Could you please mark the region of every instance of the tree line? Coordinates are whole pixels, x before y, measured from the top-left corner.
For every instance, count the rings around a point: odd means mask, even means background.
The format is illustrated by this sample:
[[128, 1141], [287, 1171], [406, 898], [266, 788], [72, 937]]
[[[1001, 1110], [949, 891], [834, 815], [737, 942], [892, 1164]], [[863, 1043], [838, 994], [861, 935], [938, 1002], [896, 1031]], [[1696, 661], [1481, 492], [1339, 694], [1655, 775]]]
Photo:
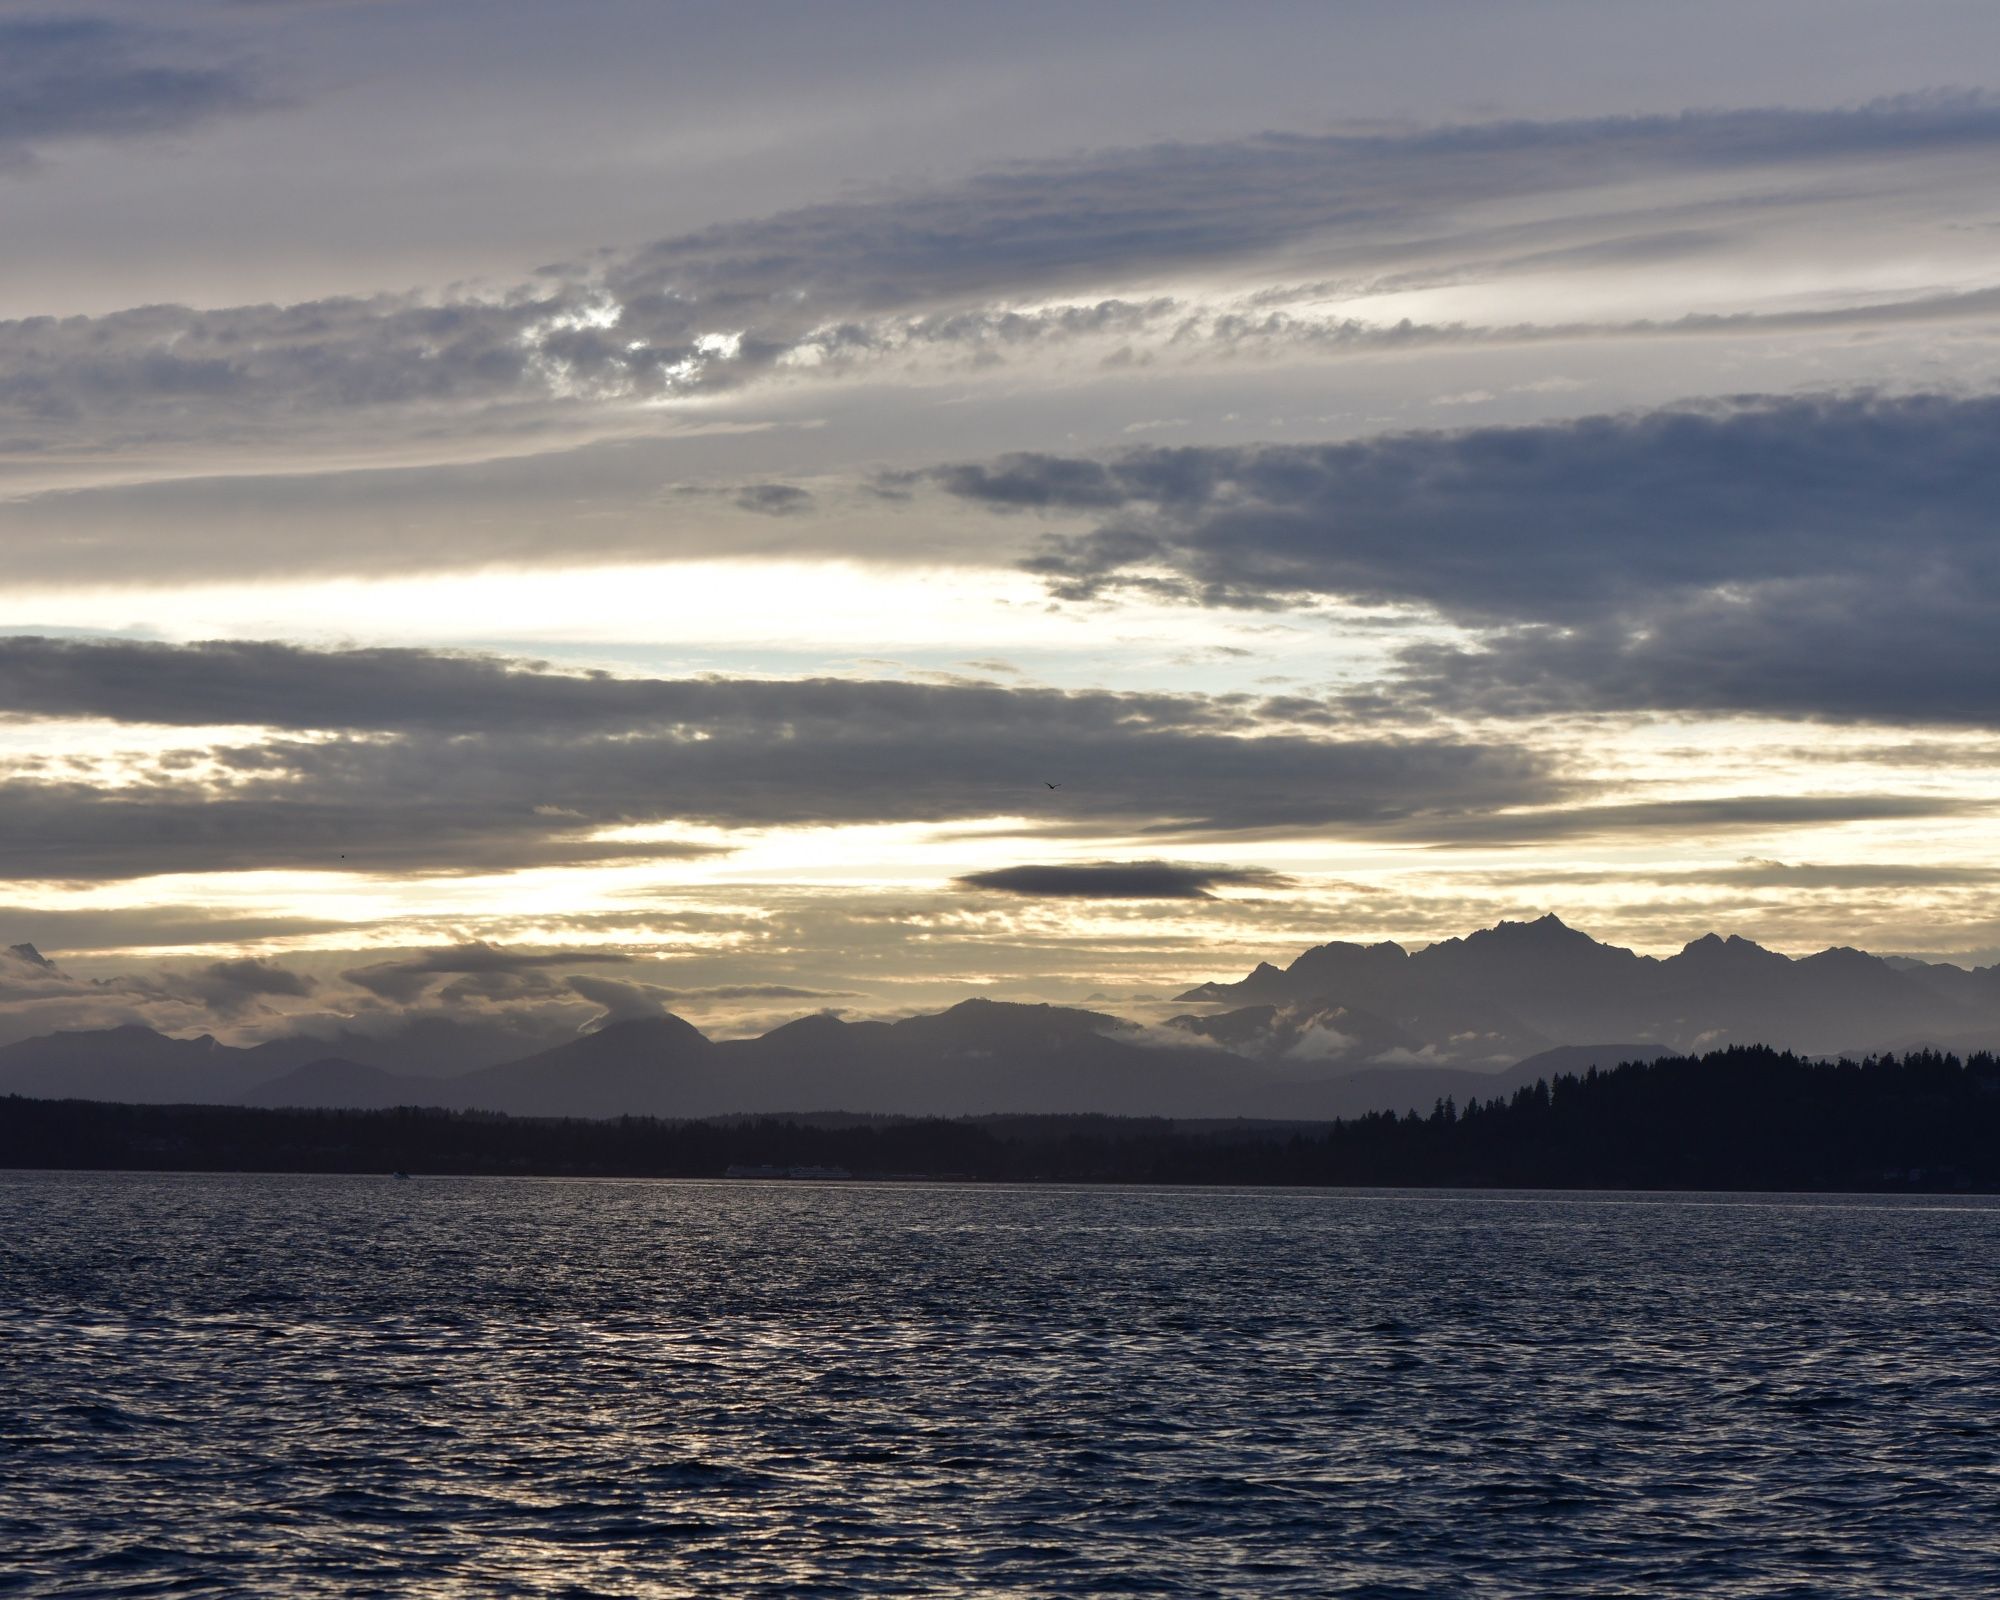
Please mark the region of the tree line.
[[2000, 1061], [1987, 1052], [1964, 1058], [1927, 1051], [1829, 1063], [1757, 1046], [1557, 1077], [1464, 1106], [1442, 1099], [1427, 1113], [1381, 1113], [1326, 1124], [1176, 1123], [1162, 1119], [1068, 1116], [941, 1119], [736, 1117], [702, 1121], [541, 1119], [417, 1108], [376, 1111], [298, 1110], [0, 1098], [0, 1166], [25, 1168], [695, 1177], [814, 1168], [865, 1178], [1200, 1184], [1811, 1190], [2000, 1190]]

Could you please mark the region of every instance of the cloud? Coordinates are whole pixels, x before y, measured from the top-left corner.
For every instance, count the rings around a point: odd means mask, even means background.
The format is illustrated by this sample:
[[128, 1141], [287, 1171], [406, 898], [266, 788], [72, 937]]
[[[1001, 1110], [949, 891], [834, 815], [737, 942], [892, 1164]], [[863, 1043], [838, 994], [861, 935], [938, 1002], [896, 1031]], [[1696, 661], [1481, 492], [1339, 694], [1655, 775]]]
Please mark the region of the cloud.
[[[71, 486], [104, 478], [103, 462], [185, 479], [202, 451], [223, 471], [311, 454], [442, 461], [568, 445], [641, 426], [644, 405], [774, 383], [793, 385], [901, 361], [969, 370], [985, 361], [1069, 345], [1131, 359], [1131, 340], [1158, 354], [1361, 351], [1556, 337], [1701, 336], [1763, 327], [1719, 317], [1538, 328], [1389, 325], [1315, 308], [1365, 295], [1525, 271], [1621, 271], [1750, 238], [1760, 223], [1811, 216], [1822, 232], [1879, 228], [1879, 204], [1919, 192], [1908, 163], [1988, 152], [2000, 145], [2000, 102], [1968, 96], [1900, 99], [1841, 111], [1740, 110], [1657, 117], [1479, 124], [1375, 135], [1281, 135], [1105, 152], [979, 174], [956, 184], [806, 208], [666, 238], [636, 250], [591, 254], [487, 294], [385, 294], [198, 310], [174, 306], [0, 324], [0, 451]], [[1992, 314], [1984, 303], [1884, 311], [1883, 317]], [[1680, 191], [1635, 214], [1631, 186], [1652, 181]], [[1866, 322], [1866, 309], [1816, 307], [1786, 315]], [[759, 513], [804, 509], [785, 493], [743, 503]], [[1945, 182], [1933, 207], [1943, 217], [1960, 208]], [[1175, 278], [1201, 287], [1158, 292]]]
[[252, 1017], [284, 1015], [286, 1002], [311, 996], [319, 985], [312, 977], [259, 957], [222, 960], [191, 970], [168, 967], [104, 978], [78, 977], [43, 956], [29, 943], [0, 948], [0, 1043], [56, 1029], [94, 1028], [136, 1024], [179, 1033]]
[[[602, 1008], [602, 1014], [584, 1024], [587, 1031], [618, 1022], [670, 1015], [670, 1008], [684, 1006], [703, 1012], [714, 1006], [746, 1001], [808, 1001], [854, 997], [854, 991], [831, 991], [780, 984], [726, 984], [692, 988], [680, 988], [586, 975], [573, 975], [565, 980], [568, 990]], [[782, 1015], [785, 1020], [796, 1013], [788, 1010]]]
[[0, 638], [0, 715], [115, 719], [120, 722], [177, 726], [252, 725], [296, 729], [479, 729], [499, 721], [515, 727], [623, 728], [639, 723], [672, 724], [706, 691], [699, 683], [671, 684], [551, 670], [539, 662], [433, 650], [398, 648], [319, 651], [283, 643], [241, 640], [175, 645], [120, 641], [90, 641], [24, 635]]
[[[268, 641], [232, 640], [181, 645], [20, 635], [0, 638], [0, 716], [113, 720], [125, 724], [212, 728], [252, 726], [315, 732], [464, 734], [497, 729], [540, 734], [654, 731], [693, 740], [773, 725], [792, 739], [820, 724], [886, 737], [906, 728], [971, 720], [989, 732], [1023, 736], [1044, 725], [1089, 736], [1174, 731], [1244, 734], [1259, 731], [1261, 703], [1246, 697], [1146, 692], [1070, 691], [971, 681], [931, 684], [897, 680], [662, 678], [557, 670], [533, 659], [418, 648], [328, 650]], [[1318, 706], [1303, 700], [1281, 705], [1285, 721]]]
[[954, 880], [962, 888], [1047, 898], [1156, 900], [1213, 898], [1215, 888], [1289, 888], [1294, 880], [1266, 870], [1187, 865], [1158, 860], [1077, 864], [1024, 865], [972, 873]]
[[271, 916], [219, 911], [206, 905], [170, 904], [103, 908], [45, 903], [0, 905], [0, 929], [33, 929], [37, 941], [56, 951], [86, 953], [137, 948], [236, 944], [253, 939], [280, 938], [333, 933], [351, 925], [328, 918], [282, 915]]
[[1394, 435], [1336, 445], [1157, 448], [1094, 458], [1024, 454], [936, 469], [930, 480], [948, 495], [996, 509], [1086, 518], [1088, 531], [1050, 533], [1029, 563], [1060, 595], [1082, 599], [1127, 586], [1216, 606], [1262, 608], [1330, 598], [1431, 609], [1478, 637], [1409, 646], [1400, 679], [1375, 694], [1452, 713], [1503, 717], [1574, 712], [1683, 711], [1990, 726], [2000, 715], [2000, 668], [1987, 644], [2000, 617], [2000, 553], [1990, 535], [1990, 506], [2000, 501], [2000, 397], [1856, 395], [1738, 401], [1530, 426]]
[[[562, 863], [687, 859], [718, 853], [717, 846], [596, 835], [599, 830], [681, 823], [727, 828], [931, 821], [1025, 815], [1031, 830], [1371, 828], [1393, 820], [1553, 798], [1571, 790], [1551, 759], [1508, 746], [1419, 739], [1322, 740], [1280, 735], [1246, 738], [1179, 730], [1091, 735], [1088, 714], [1040, 730], [926, 722], [896, 731], [839, 723], [798, 732], [776, 722], [731, 727], [709, 738], [484, 734], [283, 742], [209, 753], [246, 769], [242, 780], [220, 788], [199, 780], [107, 789], [90, 783], [0, 783], [0, 877], [70, 881], [267, 868], [326, 871], [491, 872]], [[1045, 803], [1040, 770], [1070, 774], [1061, 797]]]
[[693, 988], [658, 987], [656, 991], [663, 999], [671, 1003], [701, 1004], [752, 999], [816, 999], [857, 998], [857, 991], [804, 988], [788, 985], [763, 983], [759, 984], [727, 984]]
[[300, 997], [311, 993], [317, 984], [308, 976], [288, 970], [262, 958], [240, 958], [213, 963], [201, 970], [201, 977], [206, 982], [244, 995], [274, 995]]
[[[67, 358], [56, 350], [28, 350], [25, 372], [7, 378], [7, 327], [0, 324], [0, 466], [21, 493], [0, 504], [0, 538], [10, 545], [10, 576], [23, 585], [100, 584], [108, 564], [133, 584], [280, 574], [437, 572], [487, 564], [515, 567], [806, 554], [891, 561], [1011, 566], [1019, 553], [987, 529], [917, 517], [876, 517], [863, 534], [839, 496], [759, 498], [763, 483], [680, 484], [694, 451], [711, 457], [724, 429], [734, 429], [731, 466], [754, 473], [804, 447], [767, 438], [758, 422], [548, 396], [538, 387], [451, 398], [381, 402], [380, 448], [368, 442], [371, 384], [346, 385], [324, 397], [288, 391], [284, 378], [212, 411], [176, 381], [125, 418], [97, 415], [116, 383], [79, 397], [61, 392]], [[1232, 362], [1233, 383], [1258, 382], [1243, 365], [1437, 351], [1444, 383], [1461, 352], [1559, 340], [1652, 340], [1676, 347], [1616, 364], [1646, 391], [1686, 392], [1687, 346], [1729, 339], [1730, 350], [1692, 359], [1727, 364], [1749, 338], [1770, 338], [1769, 355], [1836, 332], [1917, 328], [1917, 319], [1988, 332], [2000, 319], [2000, 291], [1814, 312], [1614, 324], [1340, 327], [1275, 313], [1162, 325], [1186, 381], [1206, 386], [1208, 362]], [[876, 473], [865, 485], [879, 503], [908, 507], [921, 470]], [[876, 372], [864, 408], [908, 405], [895, 373]], [[216, 335], [230, 362], [250, 363], [261, 334]], [[338, 351], [301, 353], [301, 367], [321, 377], [348, 359]], [[165, 325], [143, 336], [184, 357], [197, 345]], [[482, 368], [514, 359], [504, 331], [490, 357], [466, 357]], [[1864, 355], [1848, 365], [1898, 376], [1899, 362]], [[918, 430], [942, 422], [895, 422], [898, 444], [911, 449]], [[797, 378], [770, 404], [795, 422]], [[100, 358], [122, 341], [72, 329]], [[489, 402], [512, 420], [480, 421]], [[5, 417], [10, 380], [21, 409]], [[1023, 384], [1061, 376], [1046, 370], [1022, 376]], [[71, 436], [104, 422], [102, 437]]]
[[741, 509], [765, 515], [793, 515], [810, 509], [814, 500], [809, 492], [792, 485], [773, 483], [747, 485], [734, 495], [734, 503]]
[[41, 953], [32, 943], [23, 942], [0, 948], [0, 982], [11, 988], [23, 985], [38, 986], [49, 983], [66, 983], [70, 981], [58, 966]]
[[1778, 887], [1808, 890], [1927, 888], [2000, 885], [2000, 868], [1907, 863], [1789, 863], [1773, 860], [1755, 860], [1701, 874], [1707, 881], [1741, 887]]
[[340, 975], [345, 981], [388, 1000], [406, 1004], [418, 998], [437, 979], [446, 975], [510, 978], [543, 970], [595, 964], [626, 964], [631, 958], [615, 951], [573, 951], [527, 952], [505, 949], [481, 940], [430, 952], [414, 957], [347, 970]]
[[1051, 535], [1032, 565], [1066, 593], [1085, 594], [1164, 568], [1187, 597], [1222, 605], [1264, 605], [1314, 596], [1429, 606], [1467, 624], [1588, 623], [1605, 609], [1816, 573], [1878, 574], [1907, 569], [1908, 540], [1953, 557], [1988, 581], [1998, 565], [1983, 538], [1983, 508], [2000, 484], [2000, 465], [1987, 445], [2000, 419], [2000, 398], [1862, 397], [1725, 401], [1707, 407], [1307, 446], [1262, 445], [1140, 450], [1100, 459], [1024, 454], [937, 469], [932, 480], [949, 495], [999, 508], [1099, 514], [1094, 531]]
[[1941, 474], [1926, 498], [1883, 510], [1879, 547], [1801, 556], [1802, 577], [1769, 576], [1696, 594], [1627, 599], [1613, 616], [1561, 626], [1531, 625], [1495, 631], [1469, 645], [1423, 644], [1404, 651], [1400, 688], [1408, 700], [1457, 714], [1504, 717], [1581, 713], [1665, 712], [1799, 718], [1919, 726], [2000, 727], [2000, 667], [1987, 643], [2000, 621], [2000, 570], [1961, 520], [1971, 509], [1949, 503], [1961, 486]]
[[1741, 795], [1604, 804], [1414, 820], [1385, 827], [1384, 832], [1403, 839], [1452, 847], [1523, 845], [1556, 840], [1652, 833], [1706, 835], [1719, 831], [1762, 831], [1866, 821], [1982, 815], [1992, 811], [1991, 803], [1920, 794], [1831, 794], [1827, 795]]
[[1357, 1037], [1344, 1033], [1330, 1024], [1316, 1021], [1303, 1030], [1283, 1053], [1289, 1059], [1307, 1061], [1325, 1061], [1341, 1059], [1350, 1054], [1360, 1041]]
[[[167, 963], [101, 977], [80, 977], [33, 953], [31, 946], [0, 947], [0, 1044], [54, 1030], [137, 1025], [176, 1035], [215, 1031], [245, 1041], [296, 1031], [330, 1039], [350, 1030], [378, 1037], [433, 1028], [442, 1050], [462, 1048], [462, 1028], [471, 1025], [502, 1041], [500, 1054], [525, 1053], [557, 1041], [572, 1030], [583, 1009], [559, 977], [567, 967], [628, 960], [616, 951], [521, 951], [475, 942], [349, 969], [338, 982], [264, 957], [231, 957], [191, 968]], [[318, 955], [321, 966], [339, 961], [338, 952]], [[62, 912], [33, 919], [61, 922]]]
[[651, 986], [578, 974], [567, 979], [567, 986], [579, 996], [604, 1008], [603, 1014], [592, 1021], [590, 1027], [600, 1027], [617, 1022], [661, 1017], [667, 1014], [665, 995]]
[[[936, 686], [894, 680], [657, 678], [558, 669], [533, 659], [420, 648], [315, 649], [281, 642], [233, 640], [180, 644], [0, 635], [0, 716], [92, 719], [171, 727], [257, 727], [301, 731], [473, 733], [494, 730], [578, 733], [654, 731], [692, 737], [774, 723], [796, 732], [815, 723], [845, 724], [887, 734], [902, 726], [969, 717], [984, 725], [1020, 731], [1044, 721], [1101, 731], [1191, 729], [1240, 734], [1257, 730], [1258, 707], [1248, 700], [1165, 693], [1078, 693], [964, 681]], [[1282, 706], [1289, 721], [1327, 708], [1297, 699]], [[1005, 663], [971, 662], [982, 669], [1017, 672]]]
[[0, 18], [0, 171], [32, 166], [45, 146], [73, 139], [136, 139], [187, 131], [220, 117], [257, 109], [269, 103], [243, 66], [188, 60], [189, 48], [168, 35], [103, 17]]
[[[987, 172], [956, 185], [874, 201], [827, 204], [660, 241], [616, 264], [606, 282], [620, 302], [644, 305], [652, 297], [690, 298], [749, 319], [766, 314], [774, 291], [803, 289], [806, 314], [952, 303], [1077, 287], [1119, 275], [1156, 280], [1162, 272], [1263, 256], [1311, 241], [1374, 246], [1472, 203], [1595, 189], [1675, 175], [1742, 174], [1765, 168], [1840, 168], [1860, 159], [1982, 149], [2000, 140], [2000, 102], [1977, 96], [1907, 97], [1844, 111], [1741, 110], [1676, 116], [1494, 122], [1382, 134], [1264, 135], [1232, 141], [1163, 144]], [[1687, 229], [1678, 226], [1643, 254], [1685, 250]]]
[[262, 958], [246, 957], [214, 962], [192, 972], [166, 971], [161, 981], [170, 990], [197, 1003], [221, 1018], [232, 1018], [248, 1010], [260, 1009], [264, 1000], [306, 998], [319, 987], [316, 979]]
[[1611, 869], [1517, 867], [1494, 879], [1495, 886], [1512, 888], [1527, 884], [1596, 885], [1658, 884], [1815, 890], [1981, 888], [2000, 884], [2000, 867], [1900, 862], [1792, 862], [1763, 858], [1747, 858], [1733, 863], [1689, 868], [1660, 868], [1635, 865]]
[[[468, 873], [617, 860], [688, 860], [724, 853], [719, 847], [676, 840], [617, 841], [590, 838], [590, 817], [545, 814], [539, 800], [550, 787], [526, 770], [532, 759], [523, 750], [506, 792], [480, 792], [469, 777], [440, 785], [409, 765], [375, 783], [352, 769], [335, 784], [302, 783], [298, 772], [288, 776], [282, 751], [240, 748], [229, 755], [262, 774], [222, 792], [205, 782], [167, 780], [126, 789], [89, 782], [0, 782], [0, 879], [71, 882], [254, 869], [342, 872]], [[615, 815], [600, 807], [595, 820], [608, 824]], [[422, 762], [410, 741], [402, 753]], [[544, 748], [543, 759], [566, 752]]]
[[294, 730], [246, 744], [211, 739], [158, 757], [117, 787], [24, 766], [0, 785], [0, 877], [80, 880], [265, 867], [329, 870], [490, 871], [557, 862], [701, 858], [719, 845], [604, 831], [676, 823], [729, 828], [1026, 817], [1029, 829], [1371, 827], [1410, 818], [1550, 802], [1575, 792], [1552, 758], [1510, 746], [1441, 738], [1301, 735], [1296, 707], [1268, 716], [1255, 698], [848, 680], [626, 679], [541, 672], [524, 663], [407, 651], [315, 652], [276, 646], [149, 647], [60, 645], [0, 646], [0, 703], [22, 714], [120, 716], [194, 727], [216, 716]]

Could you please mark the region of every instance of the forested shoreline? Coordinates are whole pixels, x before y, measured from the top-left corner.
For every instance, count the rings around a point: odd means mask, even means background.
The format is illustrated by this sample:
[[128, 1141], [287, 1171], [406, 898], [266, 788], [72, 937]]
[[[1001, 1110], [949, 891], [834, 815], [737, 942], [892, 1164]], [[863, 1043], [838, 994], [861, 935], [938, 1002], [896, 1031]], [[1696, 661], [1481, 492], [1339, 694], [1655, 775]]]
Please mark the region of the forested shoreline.
[[737, 1174], [1019, 1182], [1888, 1191], [2000, 1191], [2000, 1060], [1923, 1052], [1833, 1064], [1752, 1046], [1559, 1077], [1463, 1107], [1443, 1100], [1426, 1115], [1380, 1113], [1328, 1124], [1196, 1123], [1086, 1116], [919, 1119], [852, 1117], [725, 1118], [702, 1121], [540, 1119], [414, 1108], [379, 1111], [302, 1111], [213, 1106], [145, 1106], [69, 1100], [0, 1099], [0, 1166], [17, 1168], [717, 1178]]

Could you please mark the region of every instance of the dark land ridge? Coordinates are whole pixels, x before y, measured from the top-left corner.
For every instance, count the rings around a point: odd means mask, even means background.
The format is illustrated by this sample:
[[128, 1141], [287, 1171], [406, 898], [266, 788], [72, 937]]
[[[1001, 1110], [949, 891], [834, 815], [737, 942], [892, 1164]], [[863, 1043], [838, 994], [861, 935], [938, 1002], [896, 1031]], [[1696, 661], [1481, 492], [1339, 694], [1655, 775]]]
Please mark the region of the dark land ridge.
[[1428, 1115], [1375, 1113], [1329, 1123], [1204, 1122], [1078, 1115], [926, 1119], [862, 1116], [562, 1119], [421, 1108], [346, 1111], [0, 1098], [0, 1166], [23, 1168], [708, 1178], [740, 1174], [1106, 1183], [1931, 1192], [2000, 1190], [2000, 1058], [1921, 1051], [1831, 1063], [1752, 1046], [1554, 1076], [1463, 1107], [1441, 1099]]

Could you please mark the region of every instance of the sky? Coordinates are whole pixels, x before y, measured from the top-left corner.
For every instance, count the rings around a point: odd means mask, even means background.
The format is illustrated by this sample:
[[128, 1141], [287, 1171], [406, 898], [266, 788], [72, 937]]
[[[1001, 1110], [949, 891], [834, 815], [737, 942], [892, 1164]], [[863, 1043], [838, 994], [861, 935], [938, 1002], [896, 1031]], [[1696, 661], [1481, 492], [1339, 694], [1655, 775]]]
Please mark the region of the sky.
[[1713, 929], [1798, 954], [1840, 943], [1981, 965], [2000, 959], [2000, 538], [2000, 84], [2000, 9], [1970, 0], [1693, 0], [1671, 7], [1578, 0], [920, 5], [481, 0], [0, 0], [0, 950], [0, 1038], [127, 1022], [239, 1040], [440, 1015], [582, 1026], [670, 1009], [723, 1036], [820, 1009], [892, 1017], [978, 994], [1156, 1013], [1178, 989], [1331, 939], [1426, 941], [1549, 910], [1602, 939], [1661, 954]]

